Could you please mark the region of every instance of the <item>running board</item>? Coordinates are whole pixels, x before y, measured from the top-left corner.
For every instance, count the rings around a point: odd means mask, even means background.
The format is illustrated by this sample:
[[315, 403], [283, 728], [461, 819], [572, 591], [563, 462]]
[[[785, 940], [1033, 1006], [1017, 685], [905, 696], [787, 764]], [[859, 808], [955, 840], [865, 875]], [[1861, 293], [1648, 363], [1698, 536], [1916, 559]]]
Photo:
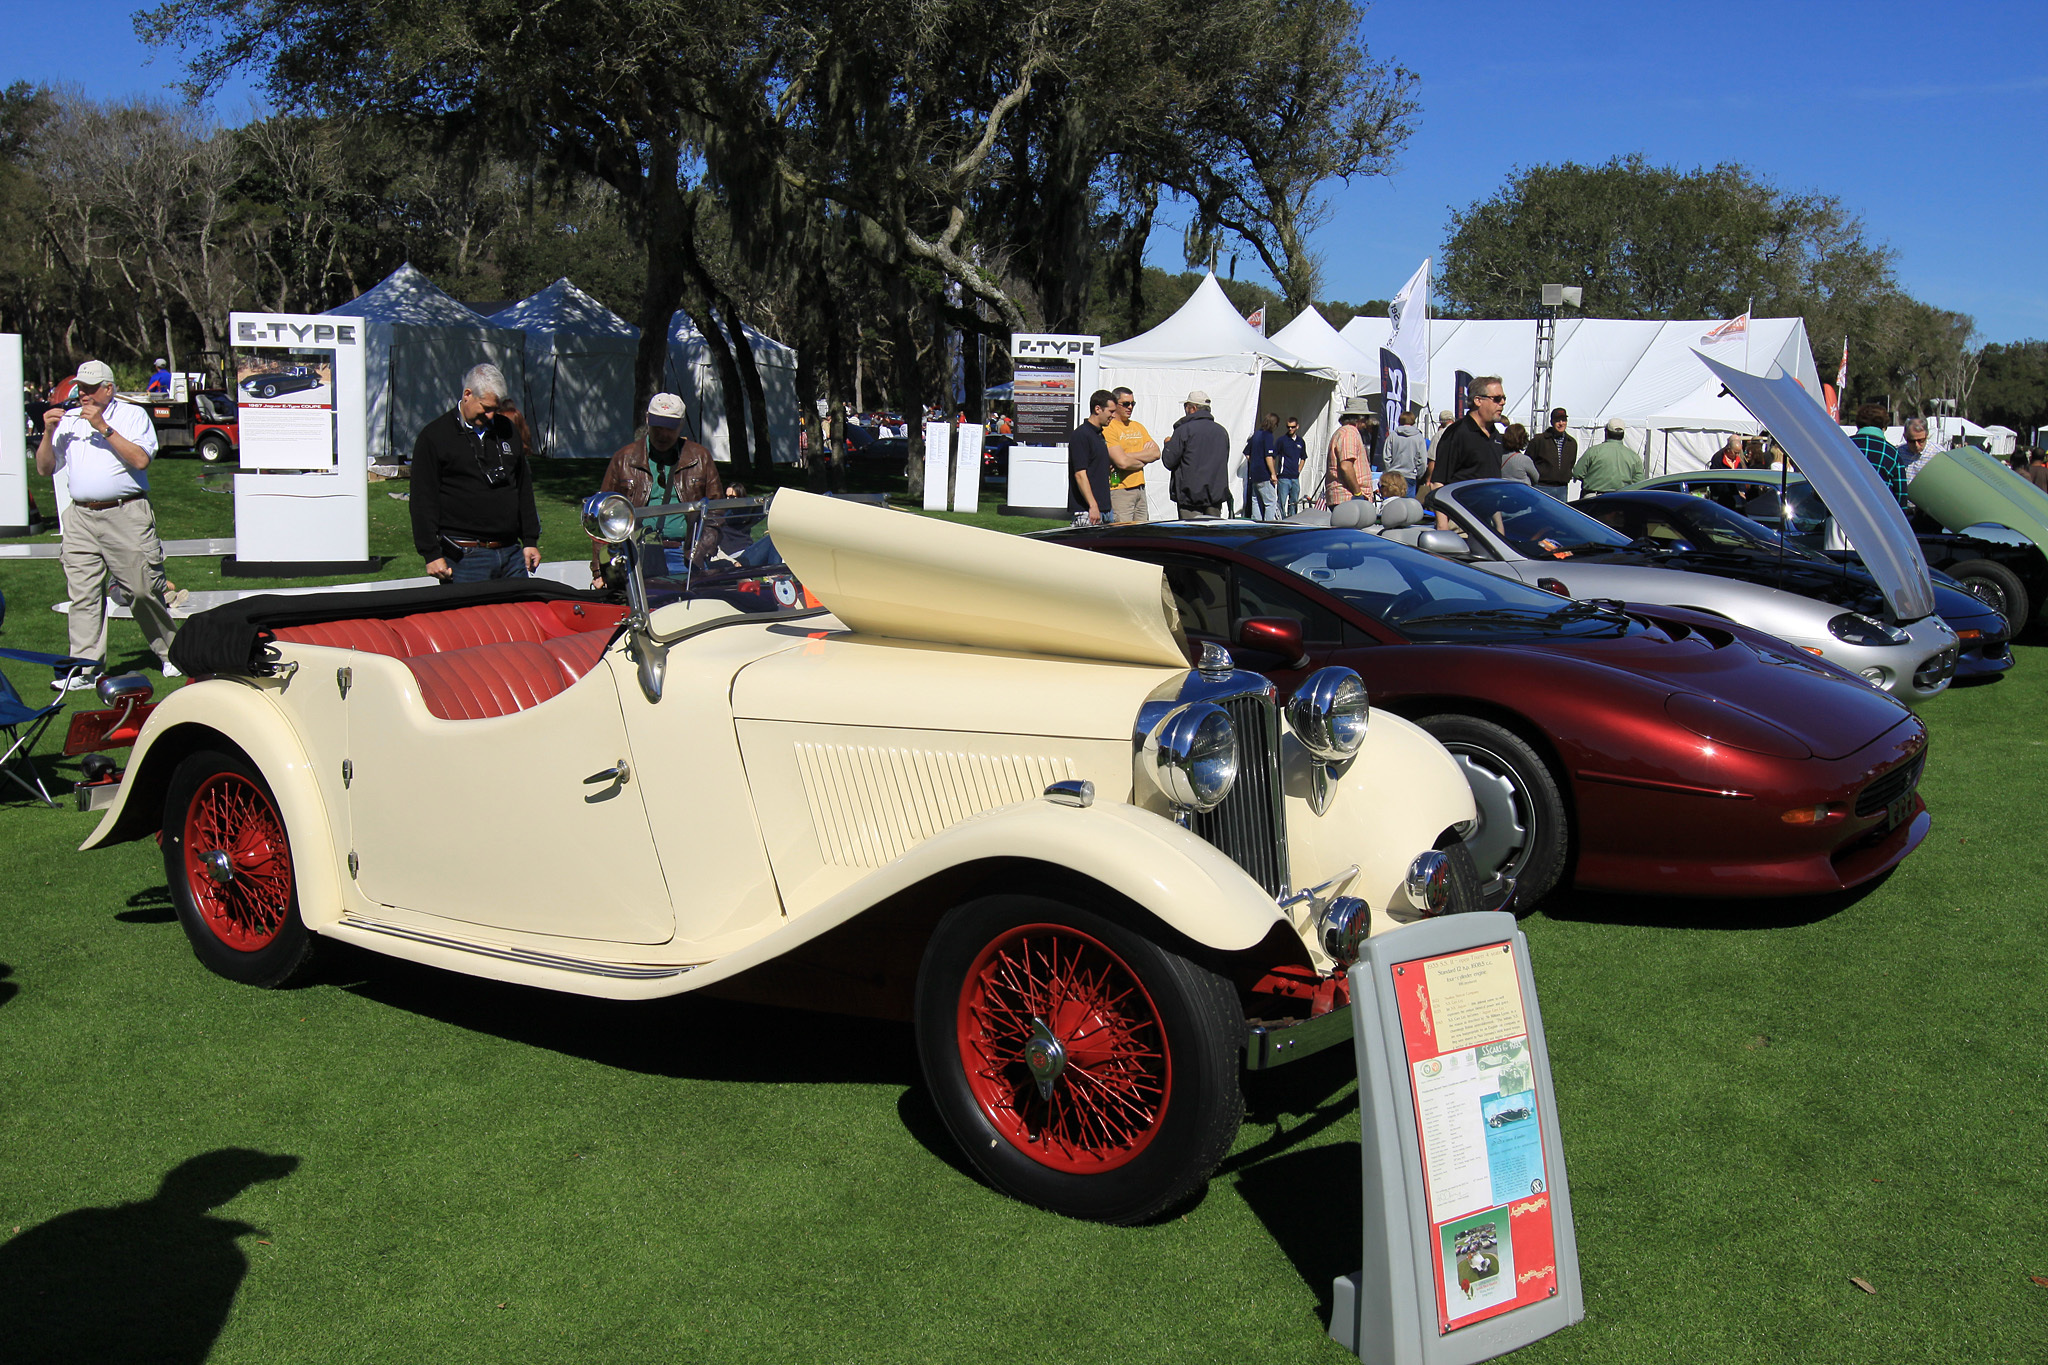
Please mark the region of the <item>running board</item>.
[[1266, 1070], [1304, 1058], [1336, 1045], [1351, 1043], [1353, 1038], [1351, 1007], [1347, 1004], [1301, 1022], [1287, 1025], [1248, 1024], [1246, 1039], [1246, 1066], [1248, 1070]]
[[679, 977], [692, 970], [692, 966], [657, 966], [624, 964], [581, 959], [529, 949], [479, 943], [350, 915], [339, 927], [406, 940], [436, 948], [544, 969], [623, 981], [651, 981]]

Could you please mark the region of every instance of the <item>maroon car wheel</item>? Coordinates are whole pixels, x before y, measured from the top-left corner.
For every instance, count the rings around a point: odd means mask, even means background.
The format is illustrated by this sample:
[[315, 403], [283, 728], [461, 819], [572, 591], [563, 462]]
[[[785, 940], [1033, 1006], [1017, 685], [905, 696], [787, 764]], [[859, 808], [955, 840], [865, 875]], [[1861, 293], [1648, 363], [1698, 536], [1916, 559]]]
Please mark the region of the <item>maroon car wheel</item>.
[[1073, 1216], [1122, 1224], [1154, 1219], [1197, 1193], [1227, 1150], [1242, 1117], [1238, 1073], [1245, 1018], [1234, 988], [1221, 977], [1115, 918], [1033, 896], [995, 896], [957, 907], [935, 930], [919, 974], [916, 1011], [919, 1052], [936, 1107], [974, 1166], [994, 1185], [1019, 1198]]
[[249, 984], [275, 988], [301, 974], [311, 958], [312, 940], [299, 915], [296, 876], [288, 832], [273, 795], [260, 773], [239, 754], [203, 750], [184, 759], [169, 783], [162, 829], [165, 870], [179, 918], [200, 961], [215, 973]]
[[1530, 907], [1557, 886], [1563, 874], [1569, 846], [1569, 821], [1564, 796], [1548, 765], [1524, 739], [1499, 724], [1462, 714], [1418, 717], [1417, 724], [1444, 745], [1468, 781], [1478, 810], [1478, 826], [1467, 841], [1482, 881], [1481, 900], [1488, 905], [1498, 904], [1508, 881], [1514, 882], [1517, 906]]

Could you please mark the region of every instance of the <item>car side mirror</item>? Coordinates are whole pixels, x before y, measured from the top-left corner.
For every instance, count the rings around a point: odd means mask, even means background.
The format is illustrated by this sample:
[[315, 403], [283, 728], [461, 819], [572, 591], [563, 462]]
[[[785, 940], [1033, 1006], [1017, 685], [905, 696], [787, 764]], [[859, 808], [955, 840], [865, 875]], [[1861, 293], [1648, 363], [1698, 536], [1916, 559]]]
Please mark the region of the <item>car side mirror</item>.
[[1470, 549], [1463, 536], [1454, 531], [1439, 529], [1426, 529], [1421, 532], [1416, 541], [1417, 547], [1425, 552], [1442, 557], [1463, 558], [1470, 556]]
[[1302, 623], [1289, 618], [1267, 617], [1246, 618], [1238, 627], [1237, 642], [1240, 647], [1256, 650], [1288, 660], [1286, 667], [1290, 669], [1306, 668], [1311, 662], [1305, 650]]

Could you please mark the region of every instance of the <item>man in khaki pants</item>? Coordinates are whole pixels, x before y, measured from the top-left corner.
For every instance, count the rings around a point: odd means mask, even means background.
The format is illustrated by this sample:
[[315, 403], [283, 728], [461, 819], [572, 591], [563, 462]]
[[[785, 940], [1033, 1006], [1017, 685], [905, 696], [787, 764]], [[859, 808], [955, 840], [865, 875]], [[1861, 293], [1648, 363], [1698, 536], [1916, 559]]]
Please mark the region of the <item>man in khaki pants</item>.
[[[107, 580], [111, 577], [132, 595], [134, 613], [167, 677], [179, 676], [167, 655], [175, 627], [164, 600], [163, 558], [144, 472], [157, 451], [157, 438], [147, 410], [116, 398], [112, 370], [100, 361], [86, 361], [76, 372], [77, 411], [54, 407], [44, 414], [44, 430], [34, 458], [38, 475], [51, 476], [60, 468], [67, 472], [71, 504], [64, 512], [60, 557], [70, 601], [68, 632], [71, 655], [96, 658], [101, 647]], [[91, 688], [97, 680], [88, 673], [76, 673], [51, 685], [58, 690]]]

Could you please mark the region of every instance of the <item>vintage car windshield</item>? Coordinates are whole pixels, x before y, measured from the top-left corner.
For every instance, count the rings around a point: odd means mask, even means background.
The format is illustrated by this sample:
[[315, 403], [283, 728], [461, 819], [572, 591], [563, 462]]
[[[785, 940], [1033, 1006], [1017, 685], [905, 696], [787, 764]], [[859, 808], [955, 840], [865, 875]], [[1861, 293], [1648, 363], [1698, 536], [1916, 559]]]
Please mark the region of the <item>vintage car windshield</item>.
[[801, 586], [782, 562], [767, 531], [767, 499], [735, 498], [688, 504], [673, 504], [637, 509], [635, 539], [641, 544], [649, 603], [656, 607], [687, 598], [720, 600], [750, 614], [803, 608], [807, 603]]
[[1561, 599], [1552, 594], [1358, 531], [1318, 529], [1246, 544], [1244, 550], [1319, 586], [1333, 596], [1415, 640], [1470, 641], [1488, 638], [1616, 635], [1644, 629], [1610, 609]]
[[1577, 510], [1526, 485], [1506, 481], [1477, 483], [1457, 487], [1458, 505], [1519, 554], [1528, 558], [1560, 558], [1578, 554], [1630, 548], [1630, 538]]

